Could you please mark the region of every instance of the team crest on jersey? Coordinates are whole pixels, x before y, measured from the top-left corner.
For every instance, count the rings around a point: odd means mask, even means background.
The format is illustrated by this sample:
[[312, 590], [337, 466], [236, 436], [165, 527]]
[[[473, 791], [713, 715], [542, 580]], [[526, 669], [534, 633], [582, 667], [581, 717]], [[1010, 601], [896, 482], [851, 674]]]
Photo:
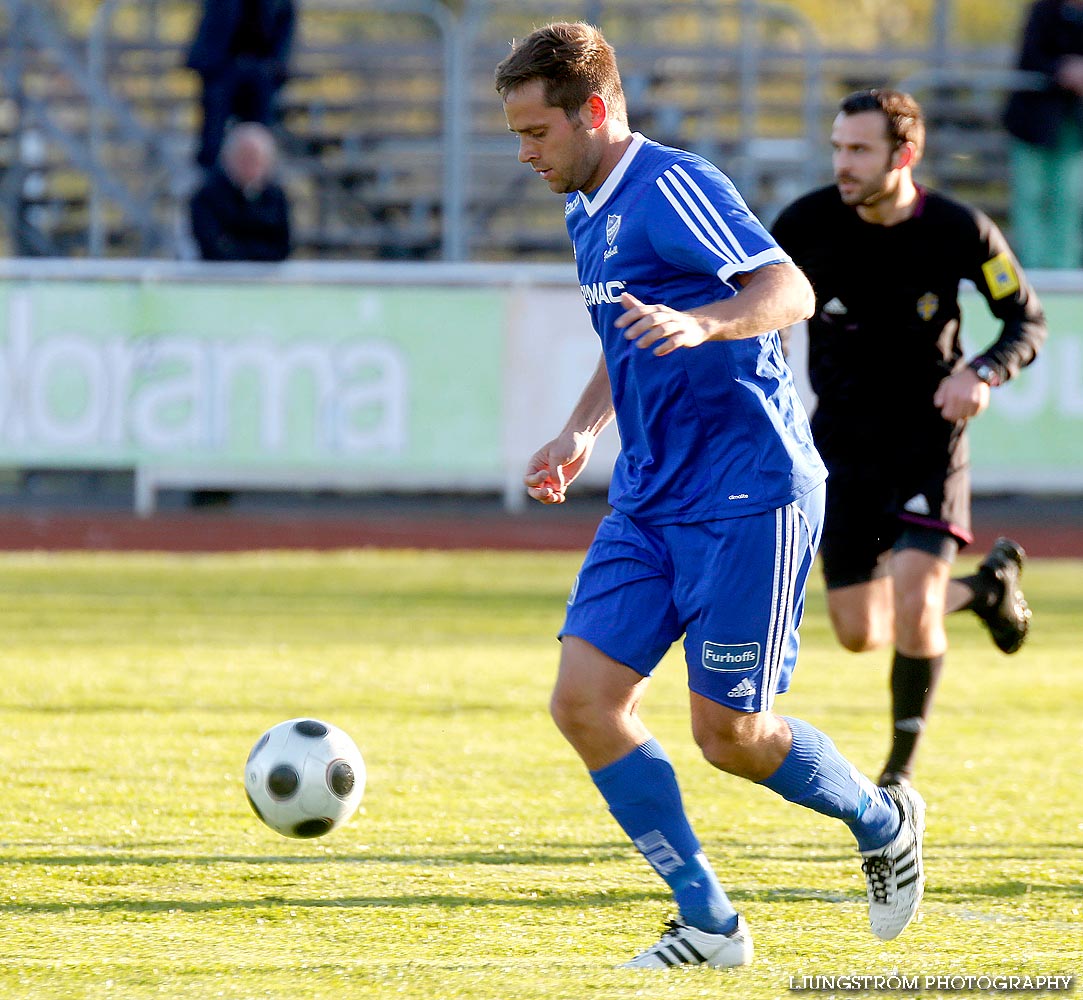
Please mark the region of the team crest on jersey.
[[917, 312], [921, 319], [927, 321], [931, 320], [936, 314], [939, 308], [939, 299], [936, 294], [929, 292], [921, 296], [917, 302]]
[[603, 254], [603, 261], [607, 261], [619, 252], [619, 247], [614, 243], [621, 224], [621, 215], [608, 215], [606, 225], [606, 236], [609, 247]]

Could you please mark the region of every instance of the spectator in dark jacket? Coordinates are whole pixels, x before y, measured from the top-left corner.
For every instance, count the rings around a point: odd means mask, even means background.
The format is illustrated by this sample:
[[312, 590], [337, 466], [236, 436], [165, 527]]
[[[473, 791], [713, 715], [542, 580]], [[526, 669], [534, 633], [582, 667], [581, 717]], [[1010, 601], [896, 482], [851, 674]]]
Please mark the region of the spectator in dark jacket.
[[227, 124], [231, 117], [270, 125], [274, 116], [276, 98], [288, 75], [288, 63], [294, 36], [296, 13], [294, 0], [204, 0], [203, 14], [184, 65], [201, 75], [203, 119], [201, 140], [197, 160], [204, 168], [211, 168], [217, 160]]
[[1005, 115], [1005, 127], [1012, 137], [1013, 202], [1012, 207], [1013, 245], [1024, 265], [1034, 268], [1075, 268], [1083, 266], [1083, 0], [1037, 0], [1031, 5], [1022, 36], [1018, 69], [1035, 74], [1039, 83], [1034, 89], [1020, 89], [1010, 96]]
[[282, 261], [290, 254], [290, 237], [288, 205], [284, 190], [274, 178], [276, 151], [273, 138], [265, 126], [255, 123], [241, 123], [230, 131], [223, 146], [220, 164], [211, 170], [190, 202], [192, 231], [204, 260], [223, 261]]

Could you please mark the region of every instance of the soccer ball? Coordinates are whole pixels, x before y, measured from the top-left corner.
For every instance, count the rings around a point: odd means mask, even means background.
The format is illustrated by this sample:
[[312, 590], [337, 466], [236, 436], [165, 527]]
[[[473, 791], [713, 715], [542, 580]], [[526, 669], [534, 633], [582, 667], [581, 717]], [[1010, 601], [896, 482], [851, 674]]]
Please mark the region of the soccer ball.
[[270, 828], [287, 837], [312, 838], [324, 835], [351, 818], [361, 802], [366, 782], [366, 769], [363, 757], [354, 742], [345, 732], [330, 724], [309, 718], [298, 718], [277, 724], [263, 734], [251, 750], [245, 768], [245, 786], [248, 800], [254, 812]]

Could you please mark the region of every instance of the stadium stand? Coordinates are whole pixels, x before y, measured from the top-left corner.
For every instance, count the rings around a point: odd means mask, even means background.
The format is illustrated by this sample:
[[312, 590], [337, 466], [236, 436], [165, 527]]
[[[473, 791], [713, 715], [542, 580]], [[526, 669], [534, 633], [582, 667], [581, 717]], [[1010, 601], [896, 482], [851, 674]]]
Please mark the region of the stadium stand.
[[[640, 0], [505, 4], [474, 0], [451, 6], [432, 0], [302, 0], [298, 46], [277, 129], [284, 153], [283, 176], [296, 212], [296, 257], [382, 259], [566, 260], [566, 236], [548, 190], [518, 165], [490, 80], [510, 38], [545, 20], [562, 17], [596, 19], [621, 52], [634, 125], [655, 138], [694, 149], [720, 162], [765, 219], [801, 190], [829, 178], [827, 126], [839, 96], [858, 86], [907, 83], [927, 105], [933, 133], [923, 175], [932, 183], [980, 205], [1003, 222], [1007, 198], [999, 108], [1011, 79], [1009, 46], [953, 49], [950, 74], [937, 47], [882, 51], [827, 48], [810, 22], [791, 5], [757, 0], [645, 3]], [[196, 79], [181, 66], [198, 11], [192, 0], [0, 0], [0, 51], [5, 69], [0, 114], [0, 208], [6, 221], [7, 252], [27, 255], [192, 257], [183, 206], [198, 177], [192, 160], [199, 116]]]

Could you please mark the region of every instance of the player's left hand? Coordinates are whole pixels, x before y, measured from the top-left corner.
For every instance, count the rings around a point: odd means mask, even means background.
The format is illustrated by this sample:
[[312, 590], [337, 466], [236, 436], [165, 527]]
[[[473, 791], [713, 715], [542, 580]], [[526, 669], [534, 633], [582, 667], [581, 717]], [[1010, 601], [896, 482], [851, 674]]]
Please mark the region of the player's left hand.
[[990, 400], [990, 386], [979, 379], [973, 370], [969, 368], [964, 368], [941, 381], [933, 397], [934, 405], [939, 408], [944, 419], [950, 422], [955, 422], [976, 416], [988, 407]]
[[696, 347], [708, 339], [706, 332], [698, 320], [690, 315], [660, 304], [644, 304], [628, 292], [621, 295], [621, 304], [626, 309], [615, 322], [616, 327], [624, 330], [625, 339], [635, 342], [637, 348], [643, 349], [654, 346], [653, 355], [664, 356], [681, 347]]

